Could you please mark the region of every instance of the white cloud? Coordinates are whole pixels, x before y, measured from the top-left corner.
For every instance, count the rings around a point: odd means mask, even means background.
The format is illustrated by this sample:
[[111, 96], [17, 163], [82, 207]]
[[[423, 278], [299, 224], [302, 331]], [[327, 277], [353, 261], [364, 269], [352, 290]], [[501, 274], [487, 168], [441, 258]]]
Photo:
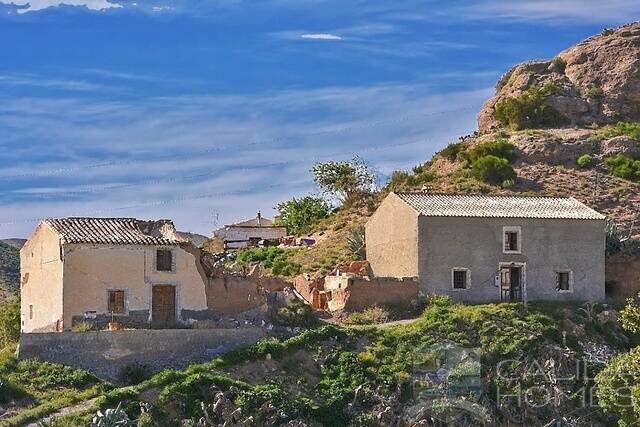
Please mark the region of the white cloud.
[[319, 40], [343, 40], [343, 38], [339, 36], [333, 34], [325, 33], [310, 33], [308, 34], [302, 34], [301, 33], [300, 38], [306, 39]]
[[73, 6], [80, 6], [92, 10], [103, 10], [111, 8], [119, 8], [123, 5], [106, 0], [0, 0], [0, 3], [18, 6], [18, 13], [24, 13], [42, 10], [52, 7], [57, 7], [62, 5]]

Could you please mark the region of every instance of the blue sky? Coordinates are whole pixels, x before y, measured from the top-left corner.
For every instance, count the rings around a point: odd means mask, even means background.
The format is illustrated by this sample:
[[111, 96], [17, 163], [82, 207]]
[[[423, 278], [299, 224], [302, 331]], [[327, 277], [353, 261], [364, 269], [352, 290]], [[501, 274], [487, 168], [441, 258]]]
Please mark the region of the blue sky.
[[523, 0], [511, 2], [492, 0], [451, 1], [193, 0], [0, 0], [0, 237], [27, 237], [40, 218], [59, 216], [125, 216], [174, 219], [180, 229], [207, 234], [220, 225], [254, 215], [259, 210], [270, 217], [277, 202], [316, 191], [308, 169], [317, 161], [349, 159], [358, 153], [380, 173], [380, 185], [394, 169], [408, 169], [459, 136], [474, 132], [476, 115], [484, 100], [491, 96], [496, 79], [514, 64], [527, 59], [546, 58], [603, 29], [639, 19], [640, 1]]

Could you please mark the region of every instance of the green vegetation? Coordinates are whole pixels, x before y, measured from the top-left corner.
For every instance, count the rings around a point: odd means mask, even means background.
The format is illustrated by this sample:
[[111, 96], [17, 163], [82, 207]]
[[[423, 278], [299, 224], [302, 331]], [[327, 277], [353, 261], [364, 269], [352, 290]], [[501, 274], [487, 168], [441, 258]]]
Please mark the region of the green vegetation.
[[640, 122], [619, 122], [614, 125], [608, 125], [601, 128], [596, 131], [592, 138], [595, 140], [603, 140], [608, 139], [619, 136], [627, 136], [633, 139], [640, 140]]
[[459, 142], [457, 143], [452, 143], [448, 144], [445, 148], [436, 153], [435, 156], [439, 156], [447, 159], [451, 161], [457, 160], [459, 154], [467, 148], [463, 142]]
[[[605, 412], [616, 414], [619, 418], [618, 424], [622, 427], [629, 427], [637, 424], [637, 420], [640, 419], [640, 345], [627, 353], [615, 357], [596, 377], [598, 404]], [[629, 299], [626, 307], [621, 312], [621, 323], [625, 329], [635, 334], [640, 333], [640, 307], [634, 299]]]
[[473, 163], [471, 168], [472, 176], [480, 181], [496, 185], [500, 185], [506, 181], [514, 182], [516, 180], [517, 176], [507, 159], [502, 158], [491, 155], [487, 155], [478, 159]]
[[473, 165], [478, 159], [488, 156], [493, 156], [505, 159], [510, 164], [516, 160], [515, 146], [511, 143], [505, 140], [498, 140], [496, 141], [479, 144], [465, 152], [462, 157], [469, 165]]
[[322, 163], [316, 163], [312, 169], [314, 180], [323, 192], [341, 199], [343, 203], [348, 204], [361, 200], [372, 192], [373, 187], [376, 178], [374, 173], [362, 159], [356, 157], [350, 161], [339, 162], [333, 161]]
[[628, 180], [633, 180], [640, 179], [640, 160], [636, 160], [623, 154], [619, 154], [605, 159], [605, 164], [610, 170], [613, 175], [620, 178]]
[[406, 171], [394, 171], [392, 174], [390, 179], [385, 188], [385, 192], [393, 191], [398, 192], [404, 191], [422, 186], [436, 181], [438, 177], [437, 173], [427, 168], [427, 167], [420, 166], [413, 169], [413, 175]]
[[0, 242], [0, 290], [4, 289], [10, 293], [15, 295], [19, 292], [20, 282], [20, 265], [19, 250], [16, 248], [3, 242]]
[[295, 262], [290, 259], [296, 250], [277, 248], [279, 247], [259, 247], [261, 248], [240, 249], [233, 253], [229, 258], [230, 263], [234, 261], [243, 264], [247, 264], [258, 263], [262, 268], [271, 270], [272, 275], [290, 277], [301, 273], [301, 265]]
[[564, 73], [566, 69], [567, 63], [562, 57], [558, 56], [554, 58], [552, 62], [557, 68], [561, 73]]
[[366, 309], [360, 312], [354, 312], [349, 315], [344, 323], [355, 325], [369, 325], [383, 323], [389, 321], [391, 316], [388, 309], [382, 307], [374, 306]]
[[534, 86], [519, 96], [505, 99], [496, 103], [494, 111], [494, 118], [503, 125], [515, 130], [544, 127], [551, 127], [564, 125], [567, 121], [565, 117], [553, 108], [546, 104], [546, 99], [557, 89], [555, 85], [548, 83], [544, 87]]
[[285, 202], [279, 203], [276, 208], [278, 212], [276, 219], [276, 225], [286, 226], [290, 234], [299, 235], [306, 233], [322, 219], [326, 218], [330, 215], [331, 207], [322, 198], [310, 196], [306, 196], [299, 199], [294, 198]]
[[0, 303], [0, 348], [3, 348], [18, 341], [20, 333], [20, 301], [17, 297], [10, 300], [1, 302]]
[[278, 310], [273, 320], [275, 324], [292, 327], [302, 327], [309, 328], [317, 325], [319, 321], [314, 314], [310, 306], [297, 299], [286, 306], [279, 309]]
[[588, 90], [586, 94], [587, 97], [593, 99], [599, 99], [603, 97], [604, 93], [603, 89], [599, 86], [595, 84], [592, 84]]
[[578, 158], [576, 162], [579, 167], [582, 168], [588, 168], [592, 166], [594, 162], [594, 160], [592, 156], [588, 154], [583, 154]]
[[348, 247], [351, 253], [356, 260], [364, 260], [366, 257], [366, 248], [365, 229], [365, 225], [360, 225], [353, 229], [347, 241]]

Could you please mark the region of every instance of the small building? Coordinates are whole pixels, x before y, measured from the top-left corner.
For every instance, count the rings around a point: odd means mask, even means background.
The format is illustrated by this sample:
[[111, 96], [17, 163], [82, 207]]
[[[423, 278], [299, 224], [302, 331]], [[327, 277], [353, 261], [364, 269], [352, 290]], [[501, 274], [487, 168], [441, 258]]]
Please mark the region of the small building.
[[225, 245], [225, 249], [234, 249], [245, 248], [251, 246], [257, 246], [261, 240], [278, 240], [287, 236], [287, 228], [282, 226], [276, 226], [273, 220], [264, 218], [259, 211], [256, 218], [251, 219], [225, 226], [214, 232], [214, 237], [224, 240]]
[[207, 313], [207, 299], [205, 291], [207, 276], [200, 262], [200, 251], [178, 234], [171, 220], [145, 221], [130, 218], [64, 218], [43, 220], [21, 250], [21, 332], [43, 332], [68, 330], [76, 323], [86, 321], [101, 325], [111, 321], [140, 326], [152, 324], [165, 325], [184, 323]]
[[417, 276], [422, 294], [449, 295], [453, 300], [475, 302], [537, 300], [601, 300], [605, 298], [605, 217], [573, 198], [471, 195], [420, 193], [390, 193], [366, 224], [366, 245], [367, 259], [375, 276], [410, 277]]

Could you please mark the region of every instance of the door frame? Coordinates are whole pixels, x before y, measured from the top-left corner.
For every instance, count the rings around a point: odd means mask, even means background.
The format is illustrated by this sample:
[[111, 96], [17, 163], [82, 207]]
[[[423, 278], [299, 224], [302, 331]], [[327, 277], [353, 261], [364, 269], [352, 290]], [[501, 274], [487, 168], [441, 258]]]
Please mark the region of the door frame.
[[174, 315], [175, 323], [181, 323], [178, 316], [179, 310], [179, 286], [174, 283], [151, 283], [149, 289], [150, 294], [149, 301], [149, 322], [152, 323], [154, 322], [153, 315], [153, 291], [154, 287], [159, 286], [169, 286], [174, 288]]
[[502, 299], [501, 276], [501, 271], [503, 267], [521, 267], [521, 288], [522, 302], [527, 302], [527, 297], [526, 274], [526, 262], [499, 262], [498, 275], [498, 291], [499, 301], [503, 301]]

